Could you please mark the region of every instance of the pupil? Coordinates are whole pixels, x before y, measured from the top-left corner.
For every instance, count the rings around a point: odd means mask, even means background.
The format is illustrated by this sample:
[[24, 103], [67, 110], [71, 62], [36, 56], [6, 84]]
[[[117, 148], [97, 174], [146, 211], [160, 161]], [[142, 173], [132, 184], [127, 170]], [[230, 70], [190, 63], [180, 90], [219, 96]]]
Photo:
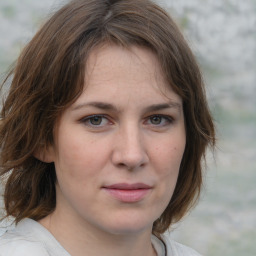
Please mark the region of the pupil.
[[160, 124], [161, 122], [161, 117], [157, 116], [155, 116], [151, 118], [152, 125], [153, 124]]
[[91, 124], [96, 125], [100, 125], [102, 121], [102, 117], [98, 116], [94, 116], [96, 117], [92, 117], [90, 120]]

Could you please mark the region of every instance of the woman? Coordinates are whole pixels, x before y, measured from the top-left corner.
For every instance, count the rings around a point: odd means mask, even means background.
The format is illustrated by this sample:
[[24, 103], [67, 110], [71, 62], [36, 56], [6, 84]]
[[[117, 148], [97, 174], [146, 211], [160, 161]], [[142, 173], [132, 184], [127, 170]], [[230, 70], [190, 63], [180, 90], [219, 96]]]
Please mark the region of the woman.
[[13, 77], [11, 87], [2, 109], [0, 129], [1, 161], [1, 175], [6, 181], [4, 196], [6, 215], [15, 217], [16, 226], [14, 230], [6, 232], [0, 239], [0, 255], [73, 255], [123, 255], [169, 255], [198, 255], [195, 251], [171, 240], [163, 233], [174, 223], [180, 220], [194, 204], [199, 196], [202, 179], [201, 161], [208, 145], [214, 145], [215, 139], [213, 122], [207, 106], [201, 75], [193, 55], [175, 23], [160, 7], [148, 0], [74, 0], [65, 5], [48, 20], [22, 52], [12, 73]]

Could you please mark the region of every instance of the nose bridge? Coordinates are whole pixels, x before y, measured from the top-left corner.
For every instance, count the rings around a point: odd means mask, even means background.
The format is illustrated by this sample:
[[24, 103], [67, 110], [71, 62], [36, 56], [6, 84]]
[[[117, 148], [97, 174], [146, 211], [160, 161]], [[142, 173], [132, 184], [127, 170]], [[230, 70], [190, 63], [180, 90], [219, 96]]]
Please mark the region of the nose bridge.
[[125, 166], [130, 169], [133, 169], [142, 165], [146, 163], [147, 161], [147, 155], [145, 150], [142, 130], [140, 129], [139, 125], [134, 122], [127, 122], [127, 124], [126, 124], [121, 127], [120, 128], [118, 132], [118, 136], [116, 141], [113, 156], [114, 163], [120, 166]]
[[130, 124], [126, 126], [122, 129], [121, 134], [120, 134], [124, 141], [124, 148], [126, 153], [131, 154], [137, 152], [139, 153], [142, 149], [142, 139], [143, 141], [142, 135], [138, 126], [139, 125], [134, 124]]

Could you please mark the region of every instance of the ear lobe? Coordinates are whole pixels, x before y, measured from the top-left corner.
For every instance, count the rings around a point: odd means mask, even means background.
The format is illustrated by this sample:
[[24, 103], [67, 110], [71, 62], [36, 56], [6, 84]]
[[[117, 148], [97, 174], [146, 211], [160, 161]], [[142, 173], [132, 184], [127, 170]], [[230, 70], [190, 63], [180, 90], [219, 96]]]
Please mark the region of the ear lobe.
[[54, 151], [52, 146], [48, 147], [40, 147], [39, 149], [35, 150], [34, 154], [32, 155], [37, 159], [41, 161], [41, 162], [50, 163], [54, 162]]

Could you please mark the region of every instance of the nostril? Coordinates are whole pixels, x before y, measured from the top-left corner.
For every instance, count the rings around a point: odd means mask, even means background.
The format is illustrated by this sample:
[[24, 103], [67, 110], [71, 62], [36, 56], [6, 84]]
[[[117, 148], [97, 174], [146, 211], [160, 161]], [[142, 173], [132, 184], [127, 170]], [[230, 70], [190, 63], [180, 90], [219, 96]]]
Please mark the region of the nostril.
[[148, 161], [148, 156], [146, 150], [145, 150], [142, 138], [143, 138], [139, 132], [136, 125], [136, 131], [133, 125], [130, 129], [126, 129], [122, 130], [124, 132], [120, 132], [120, 136], [115, 142], [114, 147], [113, 145], [112, 158], [113, 164], [119, 168], [124, 168], [127, 170], [132, 170], [143, 167]]
[[114, 159], [114, 163], [118, 168], [123, 169], [130, 171], [132, 171], [136, 169], [140, 169], [146, 165], [148, 157], [142, 154], [141, 155], [133, 156], [133, 157], [125, 155], [123, 155], [119, 156], [119, 160], [116, 155]]

